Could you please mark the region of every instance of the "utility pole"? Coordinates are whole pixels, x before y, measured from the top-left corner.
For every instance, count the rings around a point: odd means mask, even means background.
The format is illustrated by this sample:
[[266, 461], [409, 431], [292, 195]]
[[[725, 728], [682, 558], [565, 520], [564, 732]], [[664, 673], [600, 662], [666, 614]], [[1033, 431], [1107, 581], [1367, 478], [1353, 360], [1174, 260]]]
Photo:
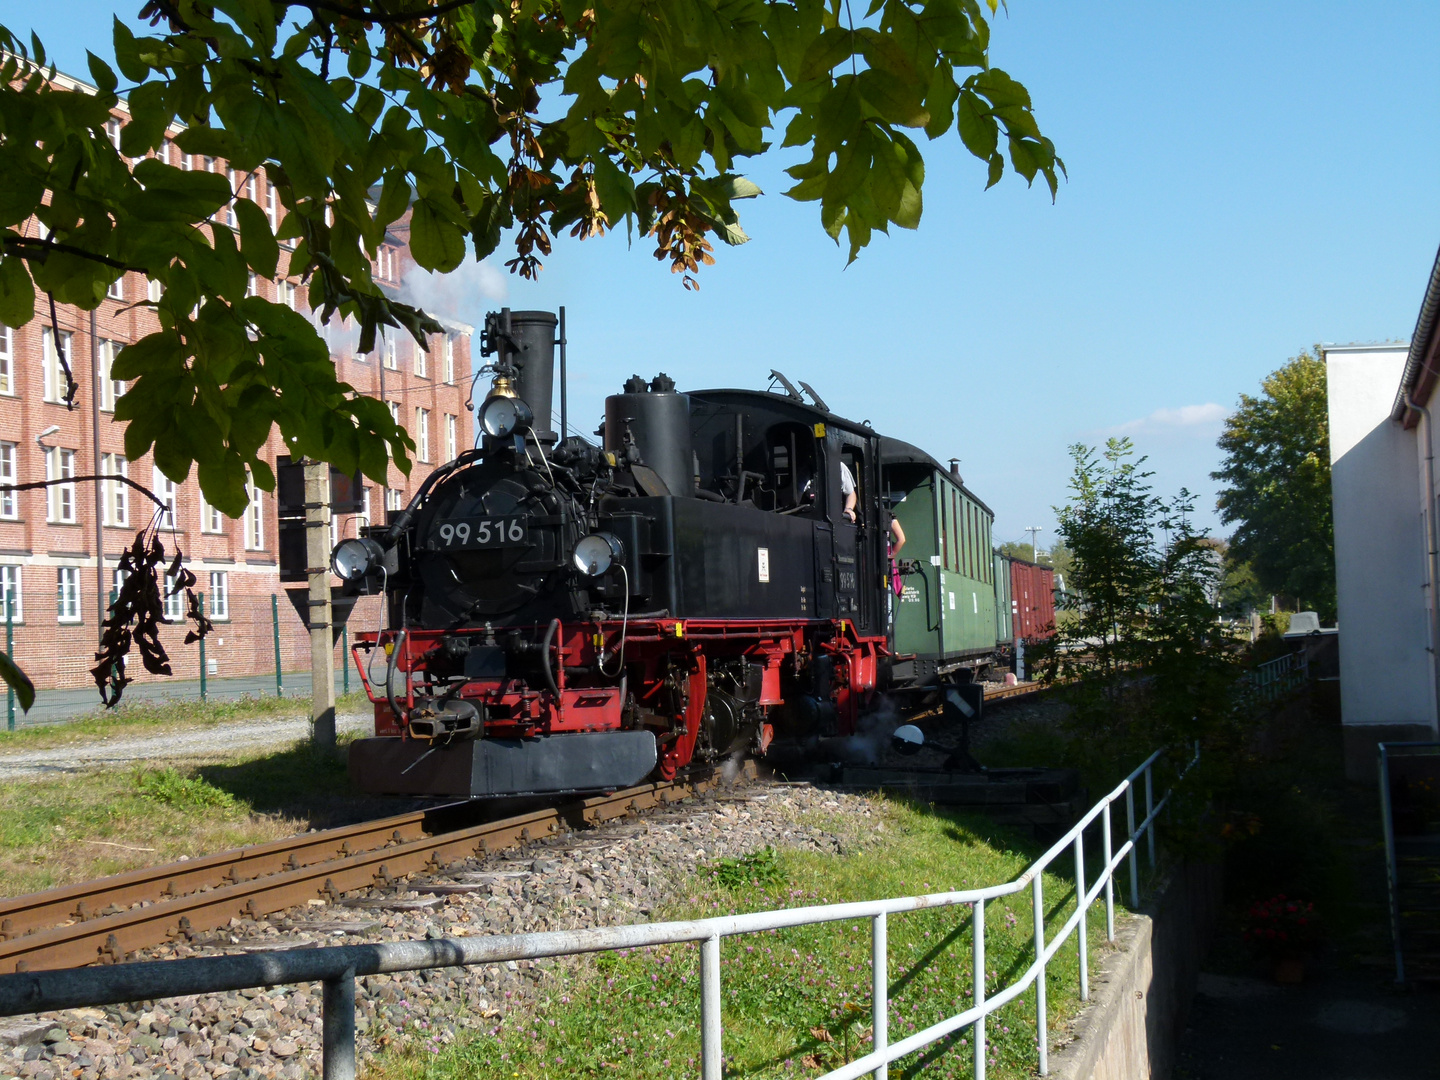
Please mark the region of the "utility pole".
[[326, 463], [307, 460], [304, 467], [306, 538], [306, 562], [309, 585], [308, 620], [311, 648], [312, 707], [312, 737], [316, 746], [332, 750], [336, 743], [336, 726], [329, 557], [330, 500], [329, 495], [329, 468]]
[[1032, 540], [1032, 560], [1038, 563], [1038, 534], [1044, 527], [1036, 526], [1025, 527], [1025, 531], [1031, 534]]

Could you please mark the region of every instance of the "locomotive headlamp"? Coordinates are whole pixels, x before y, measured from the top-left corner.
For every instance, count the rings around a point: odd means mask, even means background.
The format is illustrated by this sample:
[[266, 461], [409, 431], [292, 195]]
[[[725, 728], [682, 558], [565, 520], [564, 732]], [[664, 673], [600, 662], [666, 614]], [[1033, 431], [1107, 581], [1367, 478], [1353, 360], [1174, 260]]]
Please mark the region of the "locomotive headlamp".
[[507, 376], [501, 375], [496, 378], [489, 394], [481, 406], [478, 415], [481, 427], [488, 435], [498, 438], [504, 438], [533, 423], [533, 416], [527, 404], [516, 395]]
[[595, 533], [584, 537], [576, 546], [573, 558], [575, 568], [582, 573], [592, 577], [597, 577], [605, 573], [622, 557], [623, 547], [619, 539], [609, 533]]
[[380, 545], [372, 539], [366, 537], [344, 539], [332, 551], [331, 567], [336, 575], [347, 582], [359, 581], [379, 569], [383, 561], [384, 553]]

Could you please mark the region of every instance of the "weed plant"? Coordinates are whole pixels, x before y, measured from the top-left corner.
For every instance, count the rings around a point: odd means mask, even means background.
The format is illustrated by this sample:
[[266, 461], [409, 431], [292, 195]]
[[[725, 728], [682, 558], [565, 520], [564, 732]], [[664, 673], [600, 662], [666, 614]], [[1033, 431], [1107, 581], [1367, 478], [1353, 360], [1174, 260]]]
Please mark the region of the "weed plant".
[[[699, 947], [681, 945], [622, 951], [564, 962], [539, 986], [539, 1003], [483, 1021], [484, 1030], [450, 1041], [418, 1023], [380, 1037], [392, 1048], [374, 1066], [381, 1080], [456, 1080], [476, 1076], [576, 1078], [608, 1075], [662, 1080], [699, 1075]], [[848, 838], [844, 855], [767, 848], [710, 865], [677, 880], [675, 900], [656, 913], [656, 920], [691, 918], [977, 887], [1013, 879], [1033, 860], [1035, 846], [980, 820], [898, 803], [882, 803], [860, 822], [832, 814], [815, 823]], [[726, 938], [720, 947], [725, 1067], [727, 1077], [780, 1078], [815, 1076], [871, 1050], [871, 923], [853, 920]], [[892, 1043], [970, 1006], [972, 999], [971, 909], [963, 906], [889, 917], [889, 1030]], [[1024, 972], [1034, 956], [1029, 890], [986, 906], [987, 993], [994, 994]], [[990, 1075], [1004, 1078], [1032, 1076], [1036, 1059], [1035, 995], [1031, 990], [989, 1018], [987, 1034]], [[969, 1077], [973, 1032], [967, 1029], [891, 1066], [891, 1077]], [[1078, 1008], [1078, 953], [1072, 940], [1048, 967], [1051, 1033]], [[1075, 908], [1071, 881], [1046, 875], [1047, 924], [1053, 932]], [[1103, 942], [1103, 908], [1097, 906], [1088, 923], [1091, 944]]]

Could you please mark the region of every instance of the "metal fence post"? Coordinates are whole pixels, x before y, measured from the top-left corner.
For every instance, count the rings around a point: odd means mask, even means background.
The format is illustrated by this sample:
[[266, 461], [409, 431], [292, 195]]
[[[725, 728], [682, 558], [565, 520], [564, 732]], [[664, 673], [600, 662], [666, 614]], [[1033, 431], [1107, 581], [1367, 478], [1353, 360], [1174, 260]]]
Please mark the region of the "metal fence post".
[[[201, 703], [208, 701], [207, 686], [206, 653], [205, 637], [199, 637], [200, 692]], [[198, 611], [203, 620], [205, 612], [205, 594], [202, 592], [197, 594]]]
[[272, 625], [275, 661], [275, 680], [277, 697], [283, 697], [283, 688], [281, 658], [281, 650], [278, 611], [278, 597], [272, 593]]
[[[888, 961], [887, 916], [884, 912], [872, 917], [872, 1017], [873, 1051], [881, 1054], [888, 1046]], [[888, 1065], [883, 1063], [874, 1070], [874, 1080], [888, 1080]]]
[[716, 933], [705, 939], [701, 946], [702, 1080], [722, 1080], [722, 1037], [720, 963], [720, 935]]
[[1146, 833], [1149, 863], [1151, 870], [1156, 868], [1155, 822], [1151, 819], [1154, 811], [1153, 802], [1153, 766], [1147, 766], [1144, 773], [1146, 809]]
[[1077, 935], [1080, 993], [1081, 1001], [1088, 1001], [1088, 957], [1087, 924], [1088, 906], [1086, 899], [1083, 834], [1082, 830], [1077, 833], [1074, 841], [1076, 890], [1076, 900], [1079, 917], [1077, 921]]
[[348, 640], [348, 625], [342, 627], [341, 641], [342, 645], [342, 676], [343, 688], [342, 693], [347, 696], [350, 692], [350, 677], [349, 672], [350, 652]]
[[[5, 602], [6, 638], [6, 653], [13, 661], [13, 619], [15, 598], [7, 590], [0, 593], [0, 599]], [[7, 731], [15, 731], [15, 690], [7, 684]]]
[[1138, 878], [1138, 857], [1136, 849], [1137, 838], [1136, 832], [1133, 782], [1127, 782], [1126, 789], [1127, 835], [1131, 845], [1128, 857], [1130, 878], [1131, 900], [1131, 909], [1138, 909], [1139, 905]]
[[[1046, 993], [1046, 968], [1042, 962], [1036, 978], [1036, 1006], [1039, 1074], [1043, 1076], [1048, 1074], [1048, 1027]], [[1045, 949], [1045, 916], [1043, 902], [1043, 871], [1038, 871], [1032, 881], [1032, 898], [1035, 952], [1037, 963], [1041, 962]]]
[[[984, 1003], [986, 995], [985, 948], [984, 923], [984, 900], [977, 900], [972, 903], [973, 961], [973, 998], [976, 1008]], [[974, 1080], [984, 1080], [986, 1073], [985, 1018], [982, 1012], [972, 1026]]]
[[1385, 743], [1379, 743], [1379, 781], [1383, 839], [1384, 838], [1388, 900], [1396, 974], [1395, 981], [1402, 984], [1405, 980], [1402, 947], [1397, 875], [1397, 868], [1388, 762], [1388, 748]]
[[1110, 866], [1112, 858], [1111, 803], [1107, 800], [1102, 817], [1102, 843], [1105, 869], [1104, 874], [1104, 886], [1106, 915], [1107, 941], [1113, 943], [1115, 939], [1115, 922], [1113, 888], [1113, 876]]
[[356, 1070], [355, 1047], [355, 973], [352, 967], [338, 978], [323, 980], [323, 1043], [322, 1074], [323, 1080], [354, 1080]]

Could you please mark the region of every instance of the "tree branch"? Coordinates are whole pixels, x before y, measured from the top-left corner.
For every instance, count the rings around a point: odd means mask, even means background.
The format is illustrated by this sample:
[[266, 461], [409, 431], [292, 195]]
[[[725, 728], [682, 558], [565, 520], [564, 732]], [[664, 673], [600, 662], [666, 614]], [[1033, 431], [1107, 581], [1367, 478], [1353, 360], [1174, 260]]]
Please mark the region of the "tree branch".
[[91, 475], [30, 482], [19, 484], [0, 484], [0, 491], [9, 492], [39, 489], [60, 484], [108, 480], [121, 482], [140, 492], [162, 509], [170, 509], [167, 504], [147, 488], [126, 476], [114, 474], [96, 474]]
[[[22, 247], [48, 249], [95, 261], [107, 266], [124, 271], [141, 270], [125, 263], [69, 244], [59, 243], [49, 239], [9, 236], [2, 238], [6, 248]], [[23, 252], [16, 252], [23, 258], [32, 258], [37, 256], [27, 255]]]
[[330, 2], [326, 0], [299, 0], [297, 6], [307, 7], [314, 13], [322, 10], [358, 21], [381, 25], [387, 25], [421, 21], [471, 5], [476, 0], [453, 0], [420, 10], [396, 13], [387, 13]]

